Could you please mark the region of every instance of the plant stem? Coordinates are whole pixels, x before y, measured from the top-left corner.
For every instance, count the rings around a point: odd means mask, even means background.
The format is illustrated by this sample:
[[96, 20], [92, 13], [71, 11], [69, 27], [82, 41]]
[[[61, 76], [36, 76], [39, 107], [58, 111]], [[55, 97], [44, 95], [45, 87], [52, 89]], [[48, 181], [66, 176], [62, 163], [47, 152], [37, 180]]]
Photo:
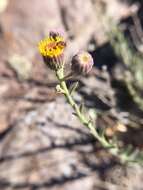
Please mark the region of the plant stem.
[[64, 72], [63, 68], [59, 70], [56, 73], [57, 77], [60, 82], [60, 86], [61, 88], [64, 92], [64, 94], [69, 104], [71, 105], [77, 116], [83, 125], [87, 127], [90, 131], [90, 132], [101, 144], [104, 148], [109, 148], [110, 152], [114, 155], [117, 155], [118, 154], [118, 150], [117, 146], [114, 146], [110, 143], [102, 136], [99, 135], [95, 127], [90, 120], [86, 118], [86, 116], [82, 113], [81, 112], [79, 107], [75, 101], [73, 99], [70, 93], [64, 80], [63, 81], [64, 76]]
[[92, 122], [81, 112], [80, 108], [74, 100], [67, 87], [66, 83], [64, 79], [64, 68], [62, 68], [56, 72], [56, 75], [59, 81], [60, 81], [60, 85], [61, 91], [64, 95], [67, 100], [67, 101], [71, 106], [75, 112], [76, 115], [79, 119], [83, 125], [89, 129], [91, 134], [96, 138], [104, 148], [108, 149], [108, 150], [112, 155], [117, 157], [120, 161], [122, 163], [134, 162], [138, 162], [139, 163], [136, 159], [132, 158], [132, 155], [127, 155], [126, 150], [121, 150], [118, 146], [116, 142], [116, 144], [108, 141], [103, 135], [99, 134]]

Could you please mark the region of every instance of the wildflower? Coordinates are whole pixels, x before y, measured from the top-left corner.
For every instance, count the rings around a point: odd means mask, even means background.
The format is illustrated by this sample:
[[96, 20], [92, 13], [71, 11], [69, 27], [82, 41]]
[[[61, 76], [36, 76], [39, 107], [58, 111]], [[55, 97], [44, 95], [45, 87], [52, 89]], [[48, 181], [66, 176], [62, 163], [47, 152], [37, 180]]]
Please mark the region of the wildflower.
[[52, 69], [56, 71], [64, 66], [64, 51], [66, 46], [66, 42], [64, 38], [59, 32], [55, 31], [51, 31], [48, 37], [42, 40], [41, 41], [39, 44], [39, 51], [40, 53], [43, 57], [45, 63]]
[[92, 56], [87, 52], [82, 51], [78, 53], [74, 56], [73, 55], [71, 68], [73, 72], [73, 73], [78, 74], [86, 74], [91, 70], [94, 63], [93, 60]]

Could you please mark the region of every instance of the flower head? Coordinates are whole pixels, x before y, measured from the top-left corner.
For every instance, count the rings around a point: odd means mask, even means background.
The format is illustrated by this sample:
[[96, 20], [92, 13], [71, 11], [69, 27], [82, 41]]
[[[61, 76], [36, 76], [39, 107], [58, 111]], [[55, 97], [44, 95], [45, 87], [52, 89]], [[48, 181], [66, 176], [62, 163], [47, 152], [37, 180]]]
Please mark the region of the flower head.
[[64, 64], [64, 51], [66, 46], [66, 42], [64, 38], [59, 32], [55, 31], [51, 31], [50, 33], [49, 31], [49, 36], [43, 40], [40, 41], [39, 46], [38, 44], [40, 54], [42, 55], [45, 62], [51, 69], [56, 70], [60, 69]]
[[73, 55], [71, 68], [74, 73], [79, 74], [86, 74], [91, 70], [94, 63], [92, 56], [87, 52], [83, 51], [82, 51], [78, 53], [74, 56]]

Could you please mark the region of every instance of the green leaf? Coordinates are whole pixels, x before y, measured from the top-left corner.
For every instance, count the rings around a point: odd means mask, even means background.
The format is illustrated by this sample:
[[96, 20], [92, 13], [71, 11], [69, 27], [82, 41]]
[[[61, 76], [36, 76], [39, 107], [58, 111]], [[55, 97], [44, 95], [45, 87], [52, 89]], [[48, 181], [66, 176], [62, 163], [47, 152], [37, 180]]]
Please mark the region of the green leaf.
[[80, 112], [83, 113], [84, 113], [85, 109], [84, 102], [82, 102], [79, 107]]
[[71, 96], [73, 94], [78, 87], [79, 86], [79, 82], [76, 82], [73, 84], [72, 85], [70, 88], [70, 91], [69, 89]]

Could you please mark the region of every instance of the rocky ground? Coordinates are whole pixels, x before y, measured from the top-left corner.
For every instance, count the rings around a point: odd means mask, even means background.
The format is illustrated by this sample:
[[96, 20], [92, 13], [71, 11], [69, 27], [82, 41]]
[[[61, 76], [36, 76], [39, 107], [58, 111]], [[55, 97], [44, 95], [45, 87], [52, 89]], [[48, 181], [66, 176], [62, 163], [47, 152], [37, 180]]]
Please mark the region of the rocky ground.
[[[96, 58], [95, 65], [100, 68], [99, 63], [112, 62], [116, 62], [109, 48], [105, 30], [103, 22], [99, 22], [100, 17], [102, 20], [101, 10], [112, 18], [116, 24], [122, 19], [128, 18], [133, 12], [138, 10], [141, 6], [132, 2], [113, 0], [98, 0], [94, 1], [70, 0], [31, 0], [19, 1], [21, 0], [5, 0], [5, 4], [0, 5], [0, 189], [42, 190], [48, 189], [59, 190], [83, 189], [88, 190], [143, 190], [143, 174], [142, 167], [138, 165], [121, 166], [116, 159], [112, 157], [104, 150], [99, 145], [89, 134], [87, 130], [83, 127], [72, 113], [71, 109], [62, 96], [55, 92], [55, 88], [57, 81], [52, 72], [45, 67], [37, 50], [37, 44], [39, 40], [45, 36], [50, 28], [62, 28], [65, 32], [69, 41], [67, 49], [67, 54], [70, 58], [78, 49], [88, 49]], [[86, 106], [91, 110], [95, 107], [101, 111], [108, 111], [108, 114], [102, 116], [97, 119], [97, 126], [108, 126], [107, 134], [112, 136], [115, 133], [109, 127], [116, 128], [122, 125], [129, 125], [133, 126], [140, 116], [142, 119], [143, 113], [135, 107], [129, 100], [127, 106], [123, 106], [124, 102], [120, 103], [119, 99], [127, 100], [128, 96], [121, 92], [122, 88], [112, 87], [112, 80], [115, 76], [112, 71], [110, 74], [103, 70], [99, 70], [95, 67], [89, 75], [85, 78], [80, 78], [80, 86], [74, 98], [78, 101], [84, 98]], [[133, 128], [128, 135], [123, 135], [127, 142], [131, 142], [135, 145], [142, 147], [142, 129], [137, 130]], [[95, 54], [95, 44], [97, 48], [97, 52]], [[117, 71], [122, 72], [116, 66]], [[132, 134], [133, 138], [129, 138]]]

